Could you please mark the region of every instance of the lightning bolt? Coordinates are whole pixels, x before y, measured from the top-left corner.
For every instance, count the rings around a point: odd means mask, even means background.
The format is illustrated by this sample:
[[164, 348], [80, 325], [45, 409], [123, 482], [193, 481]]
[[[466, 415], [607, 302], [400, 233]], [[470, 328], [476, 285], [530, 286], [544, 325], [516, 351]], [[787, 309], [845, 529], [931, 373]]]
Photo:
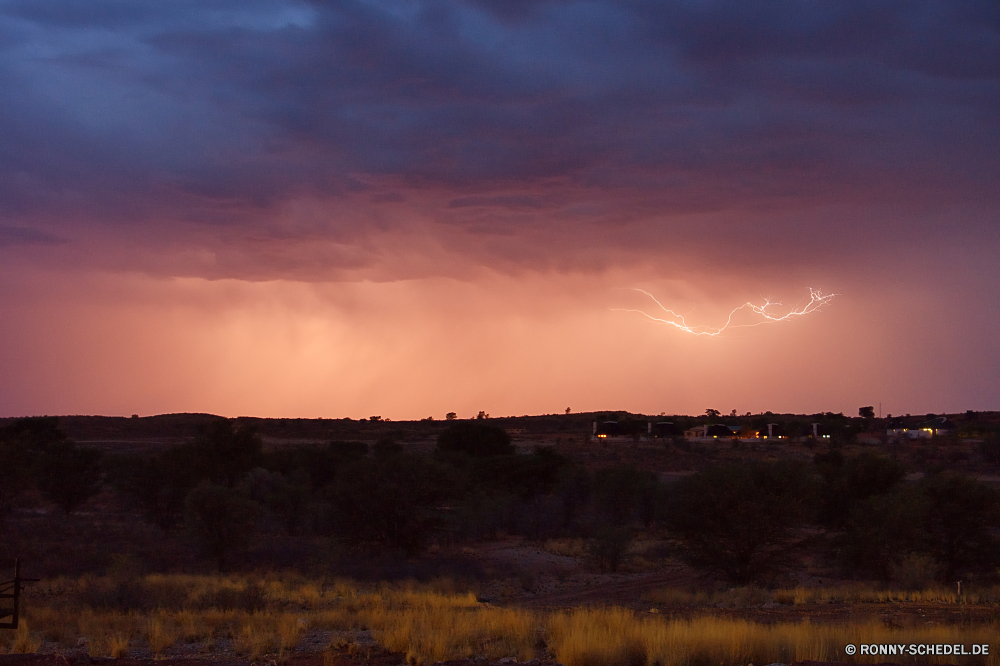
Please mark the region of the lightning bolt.
[[[810, 296], [809, 302], [803, 306], [795, 308], [785, 314], [778, 316], [768, 311], [769, 307], [783, 305], [765, 298], [762, 306], [747, 302], [731, 311], [725, 324], [719, 328], [688, 325], [684, 315], [679, 314], [661, 304], [652, 294], [642, 289], [634, 288], [633, 290], [645, 294], [664, 312], [668, 314], [670, 318], [657, 317], [638, 309], [611, 308], [613, 311], [632, 312], [640, 314], [652, 322], [668, 325], [693, 335], [716, 337], [729, 328], [753, 327], [765, 324], [774, 323], [809, 314], [818, 310], [829, 303], [837, 294], [824, 294], [819, 290], [809, 288]], [[737, 312], [748, 308], [755, 314], [760, 316], [764, 320], [746, 324], [733, 324], [732, 321]]]

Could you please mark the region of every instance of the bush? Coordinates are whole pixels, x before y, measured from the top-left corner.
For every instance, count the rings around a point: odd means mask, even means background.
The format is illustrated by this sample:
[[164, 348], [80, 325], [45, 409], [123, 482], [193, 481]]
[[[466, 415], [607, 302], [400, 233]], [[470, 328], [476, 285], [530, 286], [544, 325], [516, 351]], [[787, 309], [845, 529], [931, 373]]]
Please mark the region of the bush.
[[623, 526], [606, 525], [599, 528], [595, 536], [591, 541], [588, 548], [588, 552], [595, 562], [601, 572], [616, 572], [626, 555], [633, 541], [633, 536], [630, 528]]
[[992, 465], [1000, 465], [1000, 439], [990, 438], [979, 443], [979, 451], [986, 462]]
[[198, 474], [189, 462], [189, 450], [184, 447], [174, 447], [155, 457], [124, 456], [112, 461], [107, 475], [119, 492], [131, 497], [138, 503], [140, 511], [147, 520], [165, 531], [170, 531], [183, 521], [185, 499], [198, 482]]
[[838, 450], [834, 449], [828, 453], [815, 455], [815, 463], [823, 481], [821, 486], [817, 520], [821, 524], [835, 528], [843, 528], [857, 503], [868, 498], [886, 494], [894, 490], [905, 476], [905, 467], [889, 458], [866, 454], [845, 460]]
[[891, 580], [904, 590], [922, 590], [928, 587], [934, 580], [940, 568], [933, 558], [926, 554], [912, 553], [903, 558], [900, 562], [892, 564], [890, 568], [890, 574]]
[[200, 479], [206, 479], [217, 485], [225, 485], [231, 488], [238, 484], [251, 469], [260, 465], [262, 457], [262, 443], [253, 427], [234, 428], [230, 420], [220, 419], [210, 424], [199, 438], [189, 445], [184, 445], [190, 455], [189, 461], [197, 471]]
[[185, 501], [186, 526], [208, 555], [217, 561], [219, 571], [226, 571], [233, 553], [245, 547], [252, 536], [258, 513], [258, 506], [246, 496], [245, 492], [239, 489], [232, 489], [203, 482], [190, 493]]
[[793, 529], [804, 521], [808, 511], [812, 481], [807, 469], [796, 463], [775, 463], [735, 464], [711, 467], [676, 482], [672, 490], [666, 519], [667, 525], [682, 542], [684, 558], [694, 566], [719, 571], [735, 583], [747, 583], [773, 571], [782, 564], [785, 547]]
[[992, 532], [994, 528], [1000, 526], [1000, 504], [996, 490], [971, 478], [958, 475], [944, 475], [925, 478], [918, 486], [927, 506], [924, 528], [929, 551], [942, 566], [942, 574], [950, 580], [965, 572], [988, 571], [1000, 564], [999, 545]]
[[55, 504], [69, 514], [100, 490], [102, 478], [99, 462], [102, 455], [97, 450], [78, 447], [74, 443], [65, 442], [51, 447], [39, 456], [35, 466], [36, 483], [44, 498]]
[[926, 518], [927, 506], [917, 488], [904, 487], [891, 494], [874, 496], [855, 503], [846, 522], [844, 531], [834, 542], [838, 559], [849, 574], [871, 576], [884, 580], [891, 579], [893, 569], [909, 555], [923, 549], [923, 524]]
[[335, 532], [349, 544], [366, 548], [385, 547], [402, 550], [408, 555], [415, 555], [421, 548], [430, 530], [441, 522], [436, 506], [447, 497], [454, 484], [448, 477], [446, 469], [420, 456], [403, 454], [360, 460], [342, 469], [331, 492], [335, 515]]
[[100, 471], [97, 466], [97, 453], [90, 450], [77, 448], [60, 428], [57, 417], [29, 417], [14, 420], [0, 428], [0, 501], [0, 527], [12, 509], [17, 498], [35, 484], [47, 498], [69, 512], [97, 491], [100, 481]]
[[475, 457], [506, 455], [515, 454], [515, 449], [508, 434], [501, 427], [470, 421], [458, 423], [449, 427], [438, 436], [437, 446], [440, 451], [462, 453]]
[[887, 580], [900, 571], [908, 557], [925, 556], [935, 562], [942, 577], [952, 580], [969, 573], [986, 572], [1000, 564], [998, 542], [992, 531], [1000, 524], [1000, 502], [994, 489], [970, 478], [958, 475], [929, 476], [914, 486], [902, 487], [890, 494], [871, 498], [858, 503], [852, 511], [844, 533], [838, 540], [840, 560], [849, 572], [875, 576]]
[[569, 464], [569, 460], [546, 447], [537, 447], [532, 454], [515, 456], [501, 455], [477, 458], [470, 466], [473, 480], [477, 486], [506, 494], [515, 494], [522, 498], [527, 499], [539, 494], [547, 494], [555, 487], [561, 469]]
[[659, 505], [662, 498], [661, 487], [654, 472], [636, 470], [634, 467], [619, 467], [599, 470], [594, 477], [594, 492], [600, 507], [614, 524], [623, 524], [631, 522], [638, 513], [645, 524], [649, 525], [659, 512]]

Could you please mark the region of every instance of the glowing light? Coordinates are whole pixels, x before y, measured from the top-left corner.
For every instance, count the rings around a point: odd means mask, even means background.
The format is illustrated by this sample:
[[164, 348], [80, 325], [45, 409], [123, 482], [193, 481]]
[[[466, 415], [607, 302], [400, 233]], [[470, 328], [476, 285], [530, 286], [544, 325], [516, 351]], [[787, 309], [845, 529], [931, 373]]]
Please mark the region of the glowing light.
[[[810, 301], [803, 306], [794, 308], [785, 314], [779, 316], [767, 311], [771, 306], [780, 306], [782, 304], [765, 299], [763, 305], [758, 305], [748, 302], [732, 310], [723, 326], [718, 329], [703, 325], [693, 326], [687, 323], [684, 315], [679, 314], [661, 304], [653, 295], [644, 290], [636, 288], [634, 290], [646, 295], [664, 312], [668, 314], [670, 318], [657, 317], [638, 309], [611, 308], [615, 311], [639, 313], [652, 322], [668, 325], [690, 334], [702, 336], [717, 336], [727, 329], [734, 328], [751, 327], [788, 320], [792, 318], [809, 314], [818, 310], [829, 303], [837, 294], [823, 294], [820, 290], [810, 289]], [[733, 324], [733, 318], [740, 310], [748, 309], [753, 313], [764, 319], [753, 323]]]

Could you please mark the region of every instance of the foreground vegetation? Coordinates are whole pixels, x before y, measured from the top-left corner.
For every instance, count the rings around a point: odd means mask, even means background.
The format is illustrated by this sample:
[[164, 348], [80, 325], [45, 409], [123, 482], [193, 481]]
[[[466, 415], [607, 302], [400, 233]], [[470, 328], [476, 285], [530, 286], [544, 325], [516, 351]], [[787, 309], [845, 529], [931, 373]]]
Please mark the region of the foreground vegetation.
[[[796, 547], [809, 537], [808, 547], [840, 576], [888, 581], [911, 588], [960, 580], [985, 585], [995, 582], [1000, 561], [1000, 497], [995, 488], [970, 476], [930, 467], [917, 474], [894, 454], [861, 449], [845, 454], [843, 442], [831, 438], [825, 450], [789, 452], [769, 458], [713, 462], [669, 483], [650, 470], [627, 466], [591, 468], [546, 446], [519, 456], [506, 431], [483, 420], [455, 422], [439, 432], [435, 451], [408, 450], [391, 436], [369, 443], [342, 441], [265, 449], [258, 434], [224, 419], [209, 421], [199, 437], [173, 447], [103, 456], [68, 440], [55, 418], [27, 418], [0, 426], [0, 481], [0, 558], [49, 559], [60, 536], [49, 522], [44, 529], [26, 527], [34, 507], [40, 516], [57, 507], [65, 517], [63, 528], [95, 502], [116, 507], [133, 522], [127, 547], [147, 571], [169, 571], [281, 569], [318, 572], [309, 562], [331, 562], [331, 552], [418, 558], [430, 546], [493, 540], [500, 534], [525, 536], [528, 540], [583, 539], [593, 564], [605, 572], [619, 569], [637, 532], [661, 534], [665, 553], [733, 584], [777, 585], [795, 566]], [[42, 563], [41, 576], [108, 570], [117, 545], [103, 553], [103, 567], [95, 568], [75, 548], [67, 559]], [[278, 558], [252, 560], [246, 555], [255, 543], [280, 541], [286, 546]], [[667, 439], [659, 446], [677, 453], [693, 447], [688, 441]], [[162, 558], [167, 551], [183, 551], [185, 560]], [[718, 445], [735, 451], [749, 445], [734, 441]], [[984, 462], [993, 443], [982, 441]], [[149, 535], [141, 547], [131, 536]]]
[[[409, 448], [389, 437], [369, 443], [345, 441], [266, 448], [253, 430], [213, 419], [198, 437], [175, 446], [101, 456], [70, 441], [53, 418], [15, 420], [0, 427], [0, 459], [17, 463], [0, 467], [0, 558], [21, 556], [44, 581], [29, 591], [22, 629], [0, 635], [0, 652], [85, 648], [93, 655], [222, 653], [283, 660], [296, 649], [366, 657], [386, 649], [417, 665], [458, 658], [547, 657], [570, 666], [615, 664], [707, 666], [801, 660], [885, 661], [885, 656], [844, 655], [847, 643], [989, 643], [999, 628], [996, 613], [962, 614], [962, 626], [902, 625], [897, 620], [812, 624], [795, 620], [809, 613], [772, 614], [770, 624], [721, 615], [728, 609], [835, 602], [864, 603], [996, 604], [998, 600], [1000, 497], [993, 486], [935, 466], [916, 470], [891, 448], [878, 451], [836, 442], [791, 450], [768, 444], [760, 458], [720, 457], [681, 439], [659, 443], [657, 453], [702, 456], [706, 463], [672, 481], [635, 466], [593, 465], [547, 447], [519, 455], [504, 430], [483, 422], [452, 423], [442, 429], [434, 451]], [[703, 591], [649, 590], [642, 599], [646, 612], [616, 608], [540, 612], [481, 604], [469, 590], [510, 579], [533, 591], [533, 564], [501, 564], [460, 554], [501, 535], [517, 535], [577, 562], [580, 570], [656, 572], [683, 560], [707, 580]], [[859, 585], [782, 589], [809, 578], [882, 580], [883, 590]], [[922, 657], [924, 662], [999, 664], [996, 645], [989, 657]], [[982, 445], [983, 464], [1000, 462], [989, 457], [996, 439]], [[555, 568], [545, 574], [562, 581], [570, 570]], [[745, 443], [723, 445], [738, 455]], [[963, 598], [950, 586], [963, 580]]]
[[[825, 626], [806, 623], [765, 624], [710, 616], [674, 619], [617, 608], [572, 610], [550, 613], [495, 607], [477, 602], [473, 594], [456, 590], [448, 580], [425, 585], [361, 585], [346, 581], [318, 582], [295, 576], [255, 578], [214, 576], [152, 575], [131, 579], [108, 577], [52, 580], [30, 591], [25, 622], [16, 634], [0, 636], [0, 651], [33, 652], [49, 641], [69, 649], [84, 639], [92, 656], [126, 656], [130, 649], [145, 648], [159, 656], [183, 644], [196, 653], [228, 648], [251, 660], [270, 655], [282, 662], [309, 632], [324, 639], [319, 649], [347, 651], [363, 657], [381, 649], [403, 654], [410, 664], [427, 664], [450, 659], [548, 656], [568, 666], [645, 665], [678, 666], [786, 662], [806, 660], [884, 662], [886, 657], [846, 656], [842, 650], [847, 643], [990, 643], [998, 634], [1000, 625], [889, 627], [877, 620]], [[849, 598], [859, 591], [847, 589], [815, 592], [778, 591], [765, 594], [797, 596], [800, 603], [827, 598]], [[342, 632], [369, 630], [378, 646], [365, 645]], [[1000, 664], [1000, 656], [962, 658], [963, 663]], [[924, 663], [955, 663], [955, 656], [920, 659]], [[927, 591], [924, 600], [940, 599], [943, 592]], [[883, 592], [879, 599], [914, 593]]]

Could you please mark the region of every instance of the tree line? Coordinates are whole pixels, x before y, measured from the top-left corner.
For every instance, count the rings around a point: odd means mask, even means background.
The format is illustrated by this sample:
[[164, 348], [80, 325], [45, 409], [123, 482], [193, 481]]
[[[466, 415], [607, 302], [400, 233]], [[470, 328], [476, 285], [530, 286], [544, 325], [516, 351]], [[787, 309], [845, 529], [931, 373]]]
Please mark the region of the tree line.
[[[638, 530], [653, 531], [668, 538], [673, 552], [694, 566], [737, 583], [762, 582], [794, 564], [803, 547], [820, 551], [848, 575], [913, 583], [932, 578], [953, 580], [994, 574], [1000, 561], [995, 533], [1000, 524], [1000, 500], [994, 488], [962, 475], [939, 473], [908, 481], [902, 463], [870, 453], [848, 458], [835, 446], [809, 460], [717, 464], [668, 484], [652, 472], [621, 466], [592, 471], [544, 446], [519, 455], [504, 430], [482, 421], [457, 421], [441, 433], [432, 454], [413, 453], [389, 437], [374, 443], [339, 441], [266, 450], [253, 428], [236, 428], [224, 418], [210, 424], [196, 440], [154, 453], [102, 456], [67, 439], [53, 417], [13, 421], [0, 430], [0, 521], [7, 517], [20, 495], [35, 487], [44, 499], [69, 514], [105, 486], [112, 490], [168, 535], [185, 532], [220, 569], [230, 568], [253, 536], [268, 533], [330, 537], [350, 549], [415, 556], [430, 542], [455, 543], [493, 538], [504, 532], [536, 539], [571, 537], [587, 538], [594, 563], [606, 571], [618, 568]], [[984, 457], [996, 451], [995, 441], [983, 445]]]

